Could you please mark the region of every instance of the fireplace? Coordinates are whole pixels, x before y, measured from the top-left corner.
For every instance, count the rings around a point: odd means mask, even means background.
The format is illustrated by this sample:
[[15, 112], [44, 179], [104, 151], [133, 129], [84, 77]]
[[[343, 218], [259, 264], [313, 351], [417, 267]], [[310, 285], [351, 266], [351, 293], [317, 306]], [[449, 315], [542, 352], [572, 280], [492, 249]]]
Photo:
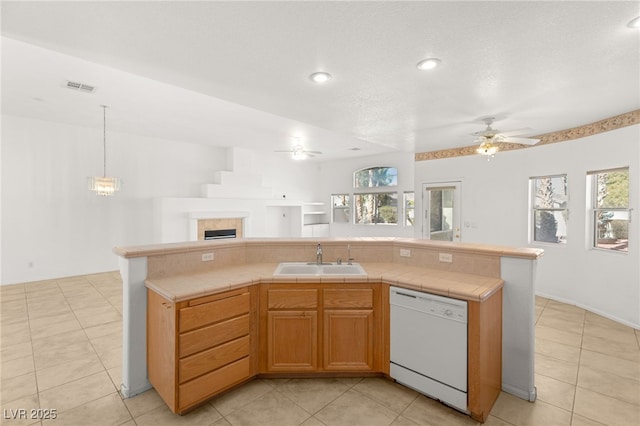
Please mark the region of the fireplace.
[[224, 239], [231, 238], [236, 238], [237, 230], [234, 228], [230, 229], [208, 230], [204, 230], [204, 240]]
[[[195, 240], [209, 240], [231, 238], [243, 238], [245, 230], [245, 217], [238, 216], [232, 217], [210, 217], [214, 215], [210, 213], [205, 217], [192, 217], [192, 238]], [[199, 213], [198, 216], [204, 216], [205, 214]], [[217, 213], [218, 216], [224, 213]]]

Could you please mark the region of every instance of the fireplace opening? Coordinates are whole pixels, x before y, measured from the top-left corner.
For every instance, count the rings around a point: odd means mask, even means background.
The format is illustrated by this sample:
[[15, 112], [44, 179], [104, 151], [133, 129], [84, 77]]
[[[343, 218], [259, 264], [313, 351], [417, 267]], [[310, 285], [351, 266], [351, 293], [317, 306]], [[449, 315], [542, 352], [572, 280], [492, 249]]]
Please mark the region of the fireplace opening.
[[218, 230], [204, 230], [204, 240], [224, 239], [229, 238], [236, 238], [236, 229], [222, 229]]

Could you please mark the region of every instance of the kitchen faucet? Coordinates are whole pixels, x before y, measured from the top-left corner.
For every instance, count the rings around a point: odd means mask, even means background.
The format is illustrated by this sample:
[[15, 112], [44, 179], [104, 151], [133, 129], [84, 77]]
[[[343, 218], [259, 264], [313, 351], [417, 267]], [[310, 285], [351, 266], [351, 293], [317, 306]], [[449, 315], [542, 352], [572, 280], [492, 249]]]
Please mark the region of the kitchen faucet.
[[352, 261], [355, 260], [355, 259], [351, 257], [351, 248], [350, 243], [347, 248], [348, 252], [348, 264], [351, 265], [352, 265]]
[[317, 244], [316, 255], [316, 264], [321, 265], [323, 262], [323, 253], [322, 248], [320, 243]]

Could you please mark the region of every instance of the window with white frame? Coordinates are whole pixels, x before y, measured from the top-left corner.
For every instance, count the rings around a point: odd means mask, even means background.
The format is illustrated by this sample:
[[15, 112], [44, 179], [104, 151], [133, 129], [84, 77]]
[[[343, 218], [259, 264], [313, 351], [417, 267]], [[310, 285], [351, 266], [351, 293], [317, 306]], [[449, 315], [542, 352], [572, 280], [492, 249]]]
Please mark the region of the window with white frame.
[[532, 242], [540, 242], [560, 244], [566, 243], [567, 239], [567, 226], [569, 214], [568, 205], [568, 182], [566, 173], [559, 175], [555, 175], [536, 177], [530, 178], [531, 192], [532, 196], [531, 205]]
[[333, 222], [336, 223], [350, 223], [350, 194], [333, 194], [331, 195]]
[[354, 221], [355, 224], [398, 224], [398, 193], [385, 191], [385, 187], [390, 187], [397, 186], [397, 177], [398, 173], [397, 168], [391, 167], [376, 166], [369, 168], [358, 170], [354, 173], [354, 188], [359, 190], [354, 196], [354, 210], [355, 214]]
[[622, 252], [627, 252], [628, 248], [630, 213], [629, 194], [629, 168], [607, 169], [587, 173], [588, 185], [591, 191], [591, 201], [592, 247], [600, 249]]
[[414, 226], [415, 216], [415, 202], [414, 204], [415, 195], [413, 191], [409, 192], [404, 192], [404, 225], [408, 227]]
[[379, 192], [377, 193], [354, 193], [355, 224], [397, 224], [398, 220], [397, 192]]

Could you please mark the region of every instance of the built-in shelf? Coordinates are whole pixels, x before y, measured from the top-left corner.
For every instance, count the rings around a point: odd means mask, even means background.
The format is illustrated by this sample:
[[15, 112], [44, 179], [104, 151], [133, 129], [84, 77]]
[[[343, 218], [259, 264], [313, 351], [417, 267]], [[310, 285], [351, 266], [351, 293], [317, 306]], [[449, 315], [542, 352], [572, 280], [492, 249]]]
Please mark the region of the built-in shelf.
[[329, 237], [329, 215], [326, 209], [326, 204], [322, 202], [304, 202], [302, 208], [302, 220], [303, 228], [302, 235], [309, 237]]

